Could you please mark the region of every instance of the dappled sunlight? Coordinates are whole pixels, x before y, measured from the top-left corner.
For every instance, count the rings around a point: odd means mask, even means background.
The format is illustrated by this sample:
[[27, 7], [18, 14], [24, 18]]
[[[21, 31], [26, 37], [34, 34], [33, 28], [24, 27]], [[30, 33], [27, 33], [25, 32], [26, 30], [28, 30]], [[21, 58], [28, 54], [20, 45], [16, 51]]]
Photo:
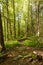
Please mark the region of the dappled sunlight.
[[0, 65], [43, 65], [43, 0], [0, 0]]

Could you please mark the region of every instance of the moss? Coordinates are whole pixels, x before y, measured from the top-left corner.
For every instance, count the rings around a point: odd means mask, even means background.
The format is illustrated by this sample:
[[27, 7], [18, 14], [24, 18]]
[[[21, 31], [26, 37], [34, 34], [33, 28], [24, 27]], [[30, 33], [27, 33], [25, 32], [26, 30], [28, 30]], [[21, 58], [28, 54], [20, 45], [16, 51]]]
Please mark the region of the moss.
[[20, 42], [16, 40], [17, 41], [7, 41], [9, 42], [5, 43], [5, 47], [8, 48], [13, 48], [15, 46], [19, 46], [20, 44]]
[[43, 48], [43, 44], [38, 40], [36, 39], [32, 39], [34, 40], [25, 40], [24, 43], [26, 46], [33, 47]]

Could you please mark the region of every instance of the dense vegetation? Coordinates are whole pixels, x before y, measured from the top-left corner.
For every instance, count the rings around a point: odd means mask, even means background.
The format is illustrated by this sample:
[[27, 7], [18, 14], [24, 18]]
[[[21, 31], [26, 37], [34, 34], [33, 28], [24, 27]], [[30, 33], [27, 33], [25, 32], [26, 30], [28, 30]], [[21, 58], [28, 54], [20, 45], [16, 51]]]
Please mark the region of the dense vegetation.
[[[3, 57], [3, 53], [4, 51], [5, 55], [9, 52], [10, 49], [11, 53], [13, 49], [13, 53], [15, 51], [15, 53], [18, 52], [20, 53], [16, 53], [18, 54], [21, 53], [21, 54], [24, 59], [25, 55], [27, 55], [26, 57], [28, 57], [28, 55], [31, 54], [31, 55], [32, 58], [35, 57], [32, 51], [31, 53], [29, 52], [29, 54], [27, 54], [28, 52], [28, 50], [26, 53], [27, 48], [31, 48], [32, 46], [32, 48], [36, 48], [40, 50], [41, 49], [42, 51], [43, 47], [43, 0], [0, 0], [0, 57]], [[23, 53], [25, 50], [26, 54], [25, 53]], [[29, 50], [31, 51], [33, 49]], [[18, 50], [15, 49], [20, 49]], [[22, 48], [23, 46], [23, 50]]]

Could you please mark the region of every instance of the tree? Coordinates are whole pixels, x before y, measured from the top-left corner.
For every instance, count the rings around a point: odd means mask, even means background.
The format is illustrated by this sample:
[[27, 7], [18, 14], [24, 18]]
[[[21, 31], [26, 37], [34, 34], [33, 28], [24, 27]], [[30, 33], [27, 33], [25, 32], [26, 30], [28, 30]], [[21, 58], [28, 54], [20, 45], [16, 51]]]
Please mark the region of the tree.
[[6, 40], [6, 24], [4, 14], [4, 4], [3, 6], [3, 13], [2, 11], [3, 16], [4, 28], [3, 27], [4, 31], [4, 40]]
[[16, 25], [15, 14], [15, 1], [13, 0], [13, 8], [14, 20], [14, 38], [16, 38]]
[[33, 13], [32, 6], [33, 4], [31, 2], [31, 32], [33, 36], [34, 34], [34, 24], [33, 17]]
[[6, 29], [7, 35], [6, 33], [7, 37], [7, 41], [9, 39], [9, 35], [8, 31], [9, 33], [8, 29], [9, 23], [8, 18], [9, 14], [8, 7], [8, 0], [6, 0], [6, 14], [7, 20], [6, 21], [7, 31]]
[[4, 43], [3, 32], [2, 24], [1, 13], [1, 7], [0, 10], [0, 43], [2, 47], [2, 51], [5, 51], [5, 47]]

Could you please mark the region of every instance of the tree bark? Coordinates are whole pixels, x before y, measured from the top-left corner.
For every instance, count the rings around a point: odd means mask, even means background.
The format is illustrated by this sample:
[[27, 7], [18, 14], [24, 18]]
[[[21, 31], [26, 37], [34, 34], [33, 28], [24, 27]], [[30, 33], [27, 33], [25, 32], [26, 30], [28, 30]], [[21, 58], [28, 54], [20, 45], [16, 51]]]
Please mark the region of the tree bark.
[[2, 47], [2, 51], [5, 51], [5, 47], [4, 43], [3, 32], [2, 24], [1, 13], [1, 9], [0, 12], [0, 43]]
[[16, 25], [15, 14], [15, 1], [13, 0], [13, 8], [14, 20], [14, 39], [16, 39]]
[[7, 25], [6, 31], [6, 35], [8, 41], [9, 39], [9, 32], [8, 28], [9, 24], [8, 18], [9, 14], [8, 9], [8, 0], [6, 0], [6, 12], [7, 16], [6, 27]]
[[20, 37], [20, 21], [18, 17], [18, 37]]

